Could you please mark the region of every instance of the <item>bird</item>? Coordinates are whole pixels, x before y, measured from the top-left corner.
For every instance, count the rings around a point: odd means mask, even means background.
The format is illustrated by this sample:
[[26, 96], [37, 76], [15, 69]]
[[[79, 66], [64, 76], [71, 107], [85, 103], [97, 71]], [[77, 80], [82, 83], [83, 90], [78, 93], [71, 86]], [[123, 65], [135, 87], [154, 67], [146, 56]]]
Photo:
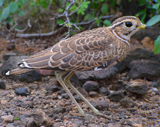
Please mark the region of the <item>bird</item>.
[[131, 36], [141, 29], [145, 29], [149, 27], [141, 22], [138, 17], [132, 16], [124, 16], [117, 19], [108, 27], [102, 27], [96, 28], [82, 32], [71, 37], [67, 39], [60, 41], [51, 47], [32, 55], [18, 63], [17, 68], [9, 70], [6, 74], [7, 75], [19, 74], [33, 70], [41, 70], [43, 69], [54, 70], [56, 78], [59, 83], [64, 89], [70, 97], [72, 101], [76, 105], [78, 110], [82, 116], [87, 116], [87, 112], [86, 114], [81, 107], [77, 102], [71, 93], [70, 89], [78, 95], [92, 110], [95, 115], [104, 117], [110, 119], [110, 117], [102, 113], [93, 106], [71, 83], [70, 80], [73, 75], [76, 71], [95, 70], [95, 71], [112, 66], [114, 62], [118, 62], [124, 59], [128, 52], [130, 48], [130, 40]]

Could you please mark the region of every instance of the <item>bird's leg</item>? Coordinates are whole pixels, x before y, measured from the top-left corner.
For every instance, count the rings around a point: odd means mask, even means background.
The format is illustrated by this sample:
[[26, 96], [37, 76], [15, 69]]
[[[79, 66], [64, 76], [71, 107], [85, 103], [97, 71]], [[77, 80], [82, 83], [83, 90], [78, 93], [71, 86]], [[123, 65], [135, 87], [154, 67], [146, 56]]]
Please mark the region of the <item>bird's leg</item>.
[[67, 93], [71, 99], [73, 103], [74, 102], [75, 103], [78, 109], [82, 116], [85, 116], [85, 113], [84, 112], [75, 99], [66, 85], [63, 81], [63, 75], [64, 75], [68, 72], [61, 72], [55, 71], [55, 74], [58, 81]]
[[71, 84], [70, 79], [75, 72], [73, 72], [73, 71], [69, 73], [64, 79], [65, 84], [73, 90], [76, 94], [80, 96], [80, 97], [92, 110], [96, 115], [104, 117], [108, 119], [112, 119], [112, 118], [103, 114], [99, 112], [100, 111], [96, 109], [83, 95]]

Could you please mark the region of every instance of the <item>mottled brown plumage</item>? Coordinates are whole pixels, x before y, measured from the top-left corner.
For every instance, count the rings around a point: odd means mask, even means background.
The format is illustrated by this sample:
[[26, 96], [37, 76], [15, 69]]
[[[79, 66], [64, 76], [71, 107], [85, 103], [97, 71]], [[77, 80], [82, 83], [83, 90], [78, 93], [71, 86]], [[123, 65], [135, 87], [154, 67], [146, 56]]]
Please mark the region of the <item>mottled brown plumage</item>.
[[[114, 21], [110, 27], [106, 27], [98, 28], [80, 33], [69, 38], [61, 41], [54, 45], [54, 46], [27, 58], [21, 61], [23, 62], [19, 64], [19, 68], [11, 71], [6, 74], [16, 74], [34, 69], [51, 69], [55, 70], [55, 72], [57, 79], [67, 92], [71, 98], [73, 102], [77, 105], [78, 109], [82, 115], [85, 115], [83, 111], [80, 107], [76, 102], [70, 92], [66, 87], [66, 85], [68, 86], [81, 97], [96, 114], [106, 117], [108, 117], [102, 114], [96, 109], [71, 85], [70, 80], [71, 77], [74, 73], [74, 71], [87, 70], [95, 69], [95, 70], [110, 66], [116, 61], [122, 60], [126, 55], [129, 49], [129, 44], [130, 38], [134, 33], [143, 28], [145, 28], [145, 25], [141, 23], [139, 19], [135, 17], [131, 16], [125, 16]], [[66, 72], [70, 72], [68, 76], [63, 80], [63, 76]]]

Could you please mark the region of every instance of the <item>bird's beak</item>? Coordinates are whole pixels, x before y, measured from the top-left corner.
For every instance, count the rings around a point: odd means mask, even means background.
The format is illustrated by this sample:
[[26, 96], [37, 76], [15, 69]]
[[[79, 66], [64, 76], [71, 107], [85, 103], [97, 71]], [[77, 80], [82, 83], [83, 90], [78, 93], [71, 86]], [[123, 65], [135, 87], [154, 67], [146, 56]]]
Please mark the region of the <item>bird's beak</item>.
[[136, 28], [143, 29], [147, 29], [151, 27], [144, 24], [141, 25]]

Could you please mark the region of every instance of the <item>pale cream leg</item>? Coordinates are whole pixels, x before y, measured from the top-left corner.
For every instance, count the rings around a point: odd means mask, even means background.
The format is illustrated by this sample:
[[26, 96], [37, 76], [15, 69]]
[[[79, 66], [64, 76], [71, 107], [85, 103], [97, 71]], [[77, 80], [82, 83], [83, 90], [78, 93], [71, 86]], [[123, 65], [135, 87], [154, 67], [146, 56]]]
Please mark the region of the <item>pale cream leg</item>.
[[85, 116], [85, 113], [84, 112], [75, 99], [68, 88], [63, 81], [63, 75], [67, 74], [65, 73], [67, 72], [57, 72], [56, 70], [55, 74], [58, 81], [62, 86], [67, 93], [70, 97], [73, 103], [74, 102], [75, 103], [78, 109], [82, 116]]
[[103, 114], [99, 112], [100, 111], [96, 109], [83, 95], [71, 84], [70, 79], [75, 72], [73, 72], [73, 71], [69, 73], [64, 79], [65, 84], [73, 90], [76, 94], [80, 96], [80, 97], [92, 110], [96, 115], [104, 117], [108, 119], [112, 119], [112, 118]]

